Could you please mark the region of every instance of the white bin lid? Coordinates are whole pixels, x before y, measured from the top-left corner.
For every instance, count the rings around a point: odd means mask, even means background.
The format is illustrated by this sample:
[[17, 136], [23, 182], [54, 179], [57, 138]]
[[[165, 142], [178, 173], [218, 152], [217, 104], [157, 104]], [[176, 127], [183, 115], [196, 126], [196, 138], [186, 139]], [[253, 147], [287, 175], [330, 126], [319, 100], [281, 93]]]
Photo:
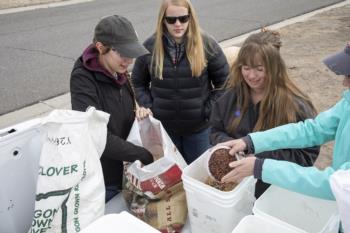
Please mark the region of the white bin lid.
[[81, 231], [81, 233], [116, 233], [114, 232], [123, 233], [161, 233], [149, 225], [140, 220], [134, 216], [125, 211], [118, 214], [111, 214], [105, 215], [101, 217]]
[[232, 232], [233, 233], [248, 233], [246, 232], [253, 233], [298, 233], [292, 229], [288, 228], [288, 227], [257, 216], [253, 215], [249, 215], [249, 216], [244, 217], [235, 228]]
[[298, 232], [319, 233], [327, 233], [338, 232], [339, 222], [339, 215], [335, 201], [325, 200], [304, 195], [286, 190], [273, 185], [271, 185], [256, 201], [253, 208], [253, 213], [256, 215], [287, 226], [290, 228], [294, 229]]

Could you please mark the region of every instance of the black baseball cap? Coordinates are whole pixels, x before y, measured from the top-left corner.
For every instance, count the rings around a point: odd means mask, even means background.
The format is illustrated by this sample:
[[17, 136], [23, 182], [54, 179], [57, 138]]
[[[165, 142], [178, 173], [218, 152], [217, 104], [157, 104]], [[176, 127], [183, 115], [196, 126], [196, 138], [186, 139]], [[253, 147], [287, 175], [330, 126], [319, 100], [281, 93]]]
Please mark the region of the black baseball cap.
[[116, 15], [108, 16], [101, 19], [95, 28], [94, 35], [94, 40], [102, 43], [106, 46], [109, 46], [116, 49], [123, 57], [136, 58], [146, 54], [150, 52], [140, 43], [136, 32], [129, 20], [122, 16]]
[[350, 41], [345, 48], [344, 49], [344, 50], [338, 53], [328, 57], [323, 61], [326, 66], [331, 70], [338, 75], [350, 75]]

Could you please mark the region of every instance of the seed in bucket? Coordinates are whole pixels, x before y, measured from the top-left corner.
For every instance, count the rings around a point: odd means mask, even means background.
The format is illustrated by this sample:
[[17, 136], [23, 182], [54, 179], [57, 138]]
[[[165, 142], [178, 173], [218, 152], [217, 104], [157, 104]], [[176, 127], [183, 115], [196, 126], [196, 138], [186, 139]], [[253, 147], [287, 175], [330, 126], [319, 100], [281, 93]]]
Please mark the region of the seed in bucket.
[[213, 153], [210, 158], [208, 163], [209, 169], [210, 172], [215, 179], [219, 181], [221, 180], [223, 176], [230, 172], [233, 168], [229, 167], [229, 163], [235, 161], [236, 161], [236, 157], [229, 154], [229, 150], [227, 149], [222, 148], [215, 151]]
[[225, 183], [218, 181], [215, 180], [209, 176], [206, 180], [205, 183], [210, 186], [221, 191], [225, 191], [226, 192], [231, 191], [239, 184], [233, 182]]

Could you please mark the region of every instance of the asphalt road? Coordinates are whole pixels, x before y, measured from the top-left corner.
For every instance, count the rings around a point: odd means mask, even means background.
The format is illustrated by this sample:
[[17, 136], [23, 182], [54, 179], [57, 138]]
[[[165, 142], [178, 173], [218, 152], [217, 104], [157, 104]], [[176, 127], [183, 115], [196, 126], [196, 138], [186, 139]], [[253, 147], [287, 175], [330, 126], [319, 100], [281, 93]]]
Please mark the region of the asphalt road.
[[[91, 42], [93, 29], [100, 17], [112, 14], [120, 14], [129, 18], [134, 25], [142, 41], [151, 35], [154, 31], [157, 14], [159, 8], [160, 0], [97, 0], [90, 2], [60, 7], [41, 9], [9, 14], [0, 14], [0, 115], [10, 112], [43, 100], [69, 92], [69, 82], [70, 72], [75, 60], [86, 46]], [[261, 27], [270, 25], [292, 17], [343, 1], [339, 0], [249, 0], [242, 1], [234, 0], [192, 0], [197, 11], [202, 28], [210, 33], [219, 41], [231, 38]]]

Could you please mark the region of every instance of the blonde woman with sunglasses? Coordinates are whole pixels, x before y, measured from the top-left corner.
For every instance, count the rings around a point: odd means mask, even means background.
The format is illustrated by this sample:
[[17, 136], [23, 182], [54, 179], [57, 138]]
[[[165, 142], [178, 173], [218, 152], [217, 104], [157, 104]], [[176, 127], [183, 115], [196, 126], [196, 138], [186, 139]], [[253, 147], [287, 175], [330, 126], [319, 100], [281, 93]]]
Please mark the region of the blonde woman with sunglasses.
[[152, 53], [140, 57], [136, 60], [132, 75], [132, 79], [138, 103], [143, 107], [151, 109], [155, 117], [161, 121], [173, 141], [188, 163], [193, 161], [210, 146], [209, 139], [209, 118], [213, 102], [222, 94], [218, 89], [223, 85], [229, 72], [229, 68], [226, 58], [217, 42], [210, 36], [200, 29], [195, 11], [190, 1], [186, 0], [163, 0], [159, 12], [156, 32], [144, 42], [145, 47]]

